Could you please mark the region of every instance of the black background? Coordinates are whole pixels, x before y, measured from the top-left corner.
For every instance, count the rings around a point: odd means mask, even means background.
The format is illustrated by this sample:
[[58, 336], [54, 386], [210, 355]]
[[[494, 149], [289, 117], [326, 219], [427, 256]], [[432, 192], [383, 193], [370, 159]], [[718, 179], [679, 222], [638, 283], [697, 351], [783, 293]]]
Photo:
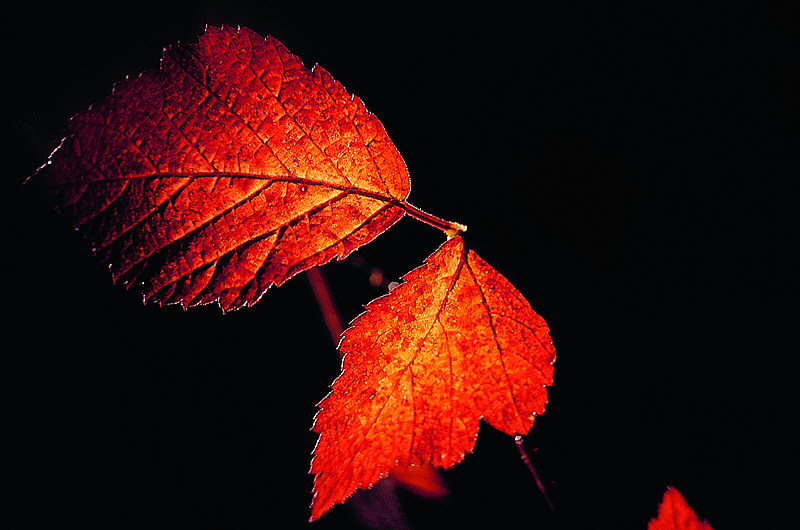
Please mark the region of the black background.
[[[274, 5], [268, 2], [19, 5], [4, 21], [3, 125], [13, 138], [4, 145], [2, 258], [4, 350], [12, 408], [20, 415], [3, 436], [18, 443], [7, 454], [19, 528], [262, 528], [307, 526], [315, 406], [338, 373], [339, 362], [303, 275], [267, 293], [255, 307], [224, 315], [216, 308], [143, 307], [138, 293], [115, 286], [86, 243], [21, 183], [45, 161], [71, 116], [108, 95], [114, 82], [158, 66], [162, 46], [196, 41], [206, 24], [242, 26], [277, 37], [309, 67], [318, 62], [380, 118], [410, 168], [412, 203], [441, 217], [469, 224], [467, 243], [517, 287], [549, 323], [559, 356], [547, 411], [525, 442], [558, 510], [552, 517], [509, 437], [483, 425], [476, 449], [462, 464], [442, 475], [452, 493], [443, 501], [426, 501], [400, 490], [398, 503], [408, 527], [645, 528], [668, 484], [674, 485], [715, 529], [765, 527], [792, 500], [785, 486], [795, 409], [787, 388], [796, 373], [789, 361], [798, 354], [796, 293], [797, 197], [790, 185], [797, 177], [797, 94], [790, 57], [792, 16], [768, 7], [751, 8], [560, 3], [526, 10], [497, 2], [447, 9], [428, 5]], [[444, 240], [438, 231], [406, 218], [358, 253], [394, 280], [418, 265]], [[369, 286], [365, 273], [344, 262], [325, 267], [344, 317], [349, 320], [382, 291]], [[335, 508], [311, 527], [366, 527], [351, 501]]]

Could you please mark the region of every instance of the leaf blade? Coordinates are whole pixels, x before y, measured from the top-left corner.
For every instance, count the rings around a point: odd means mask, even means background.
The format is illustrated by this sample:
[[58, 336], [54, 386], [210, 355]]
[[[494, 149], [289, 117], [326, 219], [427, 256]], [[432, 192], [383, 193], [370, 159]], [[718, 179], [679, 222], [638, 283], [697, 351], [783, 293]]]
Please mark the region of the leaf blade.
[[340, 349], [344, 355], [341, 372], [327, 397], [320, 403], [313, 429], [320, 434], [310, 469], [315, 475], [312, 521], [359, 489], [372, 486], [395, 466], [408, 467], [429, 463], [446, 469], [460, 462], [475, 446], [480, 419], [511, 435], [527, 433], [547, 403], [546, 386], [551, 386], [555, 353], [546, 323], [510, 283], [456, 237], [444, 244], [419, 267], [404, 277], [404, 283], [387, 295], [371, 302], [343, 336]]
[[196, 45], [177, 45], [165, 50], [160, 68], [116, 84], [110, 96], [71, 119], [67, 136], [31, 180], [47, 189], [53, 202], [90, 241], [95, 251], [108, 261], [113, 280], [128, 285], [143, 281], [145, 300], [189, 306], [217, 301], [224, 311], [255, 303], [271, 285], [279, 285], [297, 273], [335, 258], [340, 259], [376, 237], [405, 214], [401, 206], [411, 186], [405, 164], [377, 118], [320, 66], [310, 71], [274, 37], [262, 38], [247, 28], [209, 27]]

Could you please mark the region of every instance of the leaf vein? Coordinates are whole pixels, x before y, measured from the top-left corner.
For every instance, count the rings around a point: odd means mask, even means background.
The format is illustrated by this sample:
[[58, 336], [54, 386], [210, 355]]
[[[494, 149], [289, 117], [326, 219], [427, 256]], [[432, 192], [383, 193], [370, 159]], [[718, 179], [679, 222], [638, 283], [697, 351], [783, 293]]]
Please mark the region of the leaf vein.
[[519, 408], [508, 371], [503, 357], [503, 349], [500, 344], [497, 334], [495, 323], [492, 316], [492, 312], [485, 295], [482, 287], [478, 281], [474, 272], [468, 262], [467, 255], [467, 251], [465, 246], [463, 259], [470, 274], [481, 296], [481, 300], [483, 305], [486, 310], [489, 320], [498, 354], [498, 357], [504, 373], [506, 380], [511, 401], [519, 419], [524, 419]]

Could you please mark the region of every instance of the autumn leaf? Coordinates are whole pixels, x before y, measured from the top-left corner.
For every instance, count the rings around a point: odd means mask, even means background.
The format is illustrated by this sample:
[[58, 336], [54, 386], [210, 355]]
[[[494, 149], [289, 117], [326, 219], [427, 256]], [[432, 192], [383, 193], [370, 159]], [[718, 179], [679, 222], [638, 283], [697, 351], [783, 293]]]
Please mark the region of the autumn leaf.
[[389, 476], [394, 483], [412, 492], [421, 497], [431, 499], [441, 499], [449, 494], [449, 490], [442, 479], [438, 470], [429, 463], [411, 467], [395, 466], [389, 471]]
[[279, 285], [295, 274], [335, 258], [342, 259], [386, 230], [408, 211], [409, 177], [404, 163], [379, 120], [318, 65], [310, 71], [274, 37], [263, 38], [246, 28], [209, 27], [196, 45], [182, 44], [165, 49], [159, 71], [147, 71], [116, 84], [110, 97], [72, 118], [65, 138], [29, 182], [43, 186], [59, 210], [89, 239], [95, 252], [106, 260], [115, 283], [141, 284], [146, 301], [187, 306], [217, 302], [224, 311], [255, 303], [270, 286]]
[[446, 242], [418, 268], [404, 276], [404, 283], [388, 294], [371, 302], [345, 333], [339, 348], [344, 355], [341, 375], [334, 381], [330, 394], [320, 403], [313, 430], [320, 433], [310, 471], [315, 475], [312, 521], [359, 489], [372, 486], [395, 466], [409, 467], [429, 463], [446, 469], [460, 462], [474, 448], [481, 420], [510, 435], [527, 433], [547, 402], [546, 386], [552, 385], [555, 354], [547, 325], [512, 284], [467, 247], [460, 236]]
[[713, 530], [708, 522], [700, 519], [677, 489], [671, 486], [665, 491], [661, 504], [659, 506], [657, 517], [651, 520], [648, 525], [648, 530]]

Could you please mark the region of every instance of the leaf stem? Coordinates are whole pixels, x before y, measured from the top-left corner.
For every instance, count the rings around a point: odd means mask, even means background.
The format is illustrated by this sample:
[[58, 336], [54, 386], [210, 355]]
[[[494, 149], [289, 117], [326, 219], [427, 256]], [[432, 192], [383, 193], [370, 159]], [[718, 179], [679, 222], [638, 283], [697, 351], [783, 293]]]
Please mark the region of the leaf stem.
[[516, 435], [515, 440], [518, 450], [524, 463], [525, 463], [533, 477], [539, 489], [543, 495], [552, 513], [555, 513], [555, 508], [545, 489], [545, 488], [534, 466], [533, 465], [523, 444], [523, 437], [520, 435]]
[[463, 233], [467, 230], [467, 226], [459, 223], [445, 220], [418, 208], [405, 201], [401, 201], [398, 205], [404, 209], [410, 216], [429, 225], [437, 228], [446, 233], [449, 239]]
[[344, 325], [340, 313], [329, 284], [323, 270], [319, 266], [306, 270], [306, 277], [317, 302], [324, 321], [330, 335], [334, 348], [337, 348], [341, 335], [344, 330]]

